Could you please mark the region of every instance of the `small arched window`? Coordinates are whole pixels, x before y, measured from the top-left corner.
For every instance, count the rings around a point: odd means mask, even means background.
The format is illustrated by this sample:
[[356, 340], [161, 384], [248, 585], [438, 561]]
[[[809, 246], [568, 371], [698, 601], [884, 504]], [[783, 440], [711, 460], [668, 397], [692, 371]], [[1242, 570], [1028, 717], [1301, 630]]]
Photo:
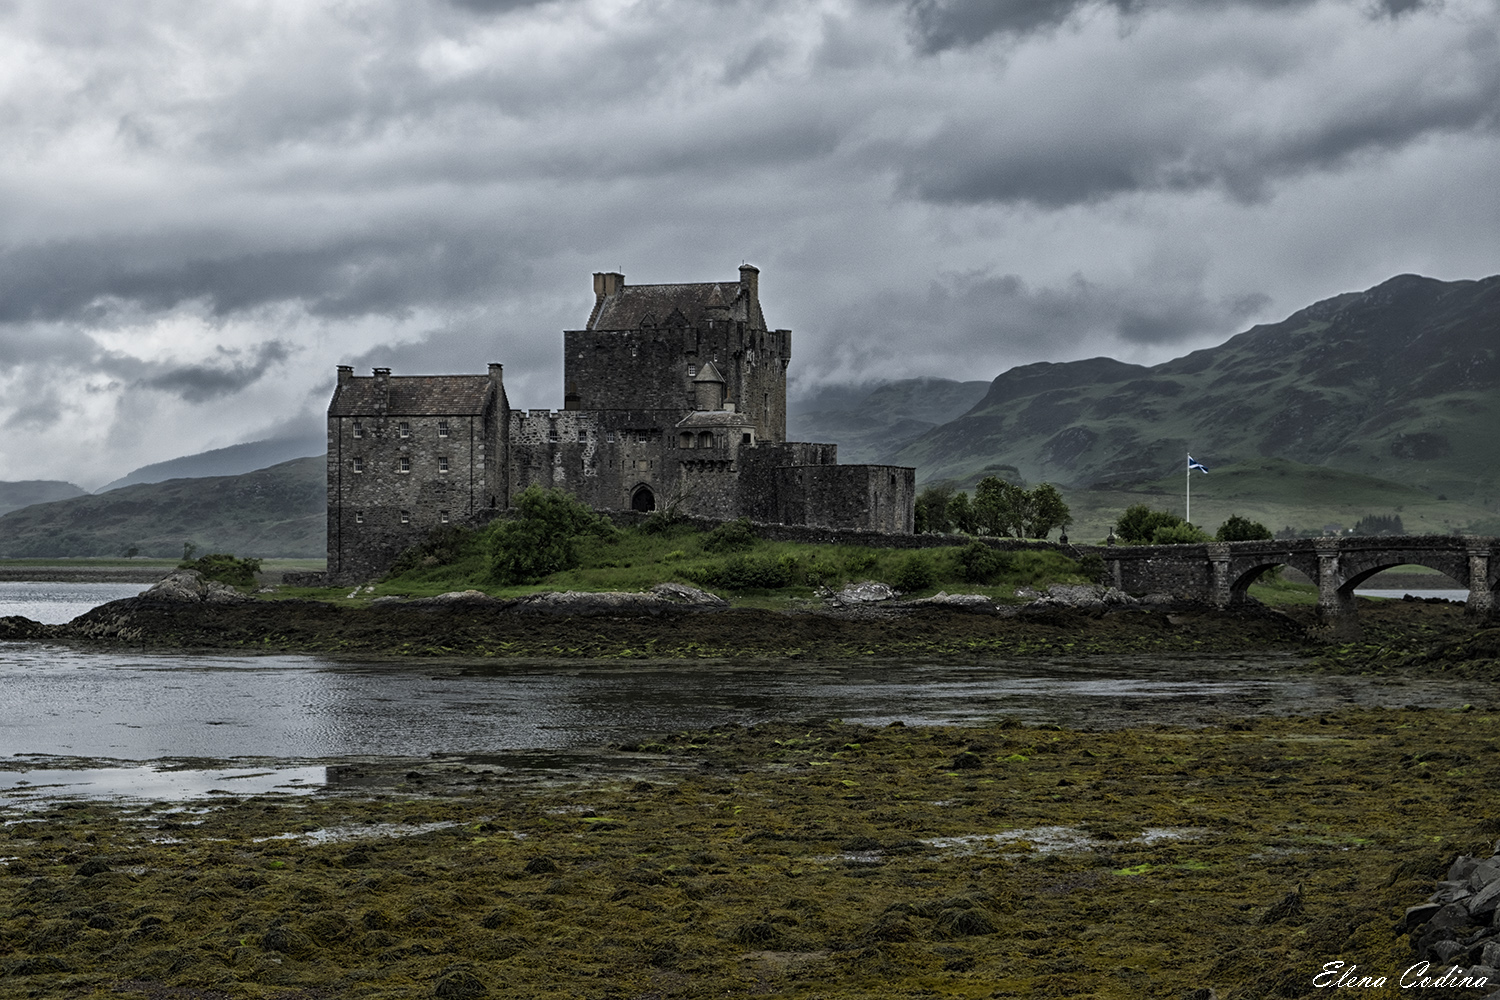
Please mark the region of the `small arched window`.
[[714, 437], [711, 431], [704, 431], [699, 434], [699, 446], [702, 448], [710, 448], [714, 447]]

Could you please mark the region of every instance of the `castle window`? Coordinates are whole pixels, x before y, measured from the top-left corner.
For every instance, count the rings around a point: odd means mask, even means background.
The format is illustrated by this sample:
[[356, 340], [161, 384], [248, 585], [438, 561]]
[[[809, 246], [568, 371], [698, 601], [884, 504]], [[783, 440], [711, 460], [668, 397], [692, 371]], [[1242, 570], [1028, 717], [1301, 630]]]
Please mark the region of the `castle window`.
[[354, 516], [354, 520], [356, 524], [360, 524], [364, 523], [364, 515], [363, 511], [356, 511]]
[[558, 441], [558, 431], [556, 425], [552, 424], [549, 430], [549, 440], [553, 442]]
[[355, 438], [362, 438], [364, 435], [363, 421], [355, 420], [352, 426], [352, 436]]
[[403, 457], [399, 459], [398, 473], [410, 473], [411, 469], [411, 461], [409, 457]]
[[409, 438], [411, 435], [411, 428], [409, 422], [399, 422], [399, 436], [402, 438]]
[[449, 513], [446, 509], [439, 512], [440, 522], [444, 524], [450, 523]]
[[615, 431], [608, 431], [606, 434], [606, 443], [615, 443]]
[[689, 377], [696, 377], [698, 373], [697, 365], [689, 365], [688, 368], [687, 373]]
[[353, 458], [353, 471], [356, 473], [362, 473], [364, 470], [364, 459], [359, 457]]
[[439, 473], [447, 473], [449, 470], [449, 459], [445, 455], [438, 458]]
[[446, 420], [439, 420], [437, 432], [439, 438], [446, 438], [450, 436], [450, 431], [449, 422]]
[[682, 432], [680, 435], [679, 446], [684, 449], [689, 449], [693, 448], [694, 436], [691, 432]]
[[587, 442], [588, 434], [585, 429], [579, 429], [577, 433], [578, 440], [581, 442]]
[[744, 432], [742, 435], [742, 444], [749, 445], [752, 443], [752, 434], [748, 432]]
[[714, 447], [714, 437], [711, 431], [702, 431], [699, 436], [699, 446], [702, 448], [710, 448]]
[[406, 510], [400, 510], [400, 524], [410, 524], [410, 512]]

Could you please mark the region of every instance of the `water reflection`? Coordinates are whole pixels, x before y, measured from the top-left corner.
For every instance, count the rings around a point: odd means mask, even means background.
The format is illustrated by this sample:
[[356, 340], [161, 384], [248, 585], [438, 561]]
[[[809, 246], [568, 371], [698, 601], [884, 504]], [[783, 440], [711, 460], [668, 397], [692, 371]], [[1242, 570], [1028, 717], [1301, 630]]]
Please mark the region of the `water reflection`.
[[1324, 711], [1349, 705], [1449, 705], [1490, 700], [1488, 686], [1438, 678], [1411, 682], [1299, 674], [1291, 657], [1169, 659], [1124, 657], [1065, 660], [989, 660], [967, 663], [757, 662], [585, 663], [346, 663], [305, 656], [228, 657], [81, 651], [26, 644], [0, 644], [0, 753], [122, 760], [263, 758], [302, 759], [577, 750], [687, 728], [821, 717], [880, 725], [898, 719], [910, 724], [967, 723], [1007, 716], [1079, 727], [1106, 727], [1150, 722], [1201, 723], [1232, 715]]
[[0, 582], [0, 617], [19, 616], [46, 624], [59, 624], [67, 622], [101, 604], [138, 595], [148, 586], [138, 583]]

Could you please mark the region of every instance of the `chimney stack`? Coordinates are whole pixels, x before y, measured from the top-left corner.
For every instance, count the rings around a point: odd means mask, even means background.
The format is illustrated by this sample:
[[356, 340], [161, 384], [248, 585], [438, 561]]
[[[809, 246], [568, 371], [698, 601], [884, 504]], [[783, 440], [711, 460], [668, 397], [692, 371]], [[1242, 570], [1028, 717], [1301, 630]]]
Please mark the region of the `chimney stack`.
[[353, 376], [353, 370], [352, 366], [346, 365], [339, 365], [337, 368], [337, 384], [342, 385], [349, 381]]

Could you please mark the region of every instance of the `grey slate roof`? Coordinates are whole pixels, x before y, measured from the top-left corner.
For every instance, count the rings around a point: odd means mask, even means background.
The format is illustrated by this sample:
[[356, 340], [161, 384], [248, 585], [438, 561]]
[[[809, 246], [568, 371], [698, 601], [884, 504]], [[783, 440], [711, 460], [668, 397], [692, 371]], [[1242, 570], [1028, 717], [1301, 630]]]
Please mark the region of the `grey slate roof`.
[[588, 330], [623, 330], [640, 328], [643, 321], [648, 320], [658, 327], [669, 326], [674, 313], [680, 313], [689, 326], [698, 326], [708, 308], [730, 308], [735, 318], [746, 319], [753, 327], [764, 328], [764, 320], [759, 314], [758, 302], [735, 307], [740, 296], [750, 297], [739, 281], [682, 284], [628, 285], [598, 302], [587, 326]]
[[[389, 400], [384, 412], [392, 416], [408, 416], [483, 415], [493, 385], [488, 375], [431, 375], [427, 376], [388, 376]], [[337, 386], [328, 411], [330, 416], [349, 416], [372, 415], [379, 412], [379, 395], [376, 377], [353, 377]]]

